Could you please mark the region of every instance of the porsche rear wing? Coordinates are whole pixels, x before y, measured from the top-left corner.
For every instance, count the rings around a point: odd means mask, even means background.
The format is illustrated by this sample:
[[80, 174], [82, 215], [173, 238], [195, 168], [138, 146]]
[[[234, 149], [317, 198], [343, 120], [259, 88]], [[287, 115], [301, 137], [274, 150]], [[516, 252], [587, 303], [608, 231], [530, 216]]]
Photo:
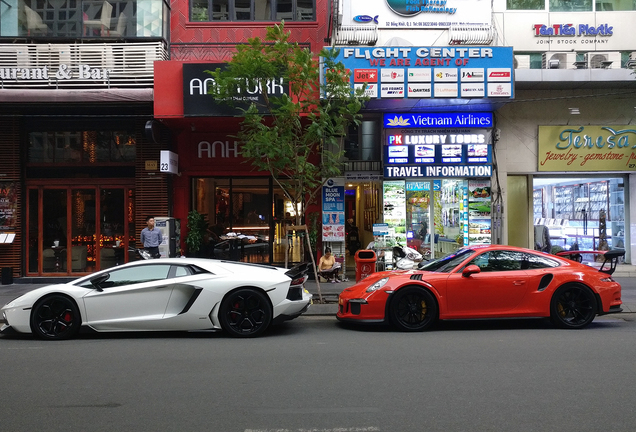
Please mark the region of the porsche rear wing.
[[[612, 275], [616, 269], [619, 258], [625, 256], [625, 250], [621, 249], [614, 249], [607, 251], [601, 251], [597, 250], [593, 251], [585, 251], [577, 250], [563, 251], [556, 253], [556, 255], [565, 257], [578, 262], [582, 262], [582, 255], [586, 255], [588, 254], [598, 256], [598, 255], [602, 256], [604, 261], [598, 270], [609, 275]], [[604, 266], [609, 263], [608, 269]]]
[[[604, 255], [603, 254], [604, 261], [599, 270], [601, 272], [611, 275], [613, 274], [616, 268], [619, 258], [625, 256], [625, 250], [617, 249], [606, 251]], [[607, 263], [609, 263], [609, 268], [606, 269], [604, 268]]]

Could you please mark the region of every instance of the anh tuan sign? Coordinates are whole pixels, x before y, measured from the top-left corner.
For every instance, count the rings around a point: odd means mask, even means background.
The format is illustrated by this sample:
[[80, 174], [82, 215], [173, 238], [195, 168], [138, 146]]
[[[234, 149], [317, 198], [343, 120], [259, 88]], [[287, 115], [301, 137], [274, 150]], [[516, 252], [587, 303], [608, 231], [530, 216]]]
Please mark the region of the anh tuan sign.
[[538, 171], [557, 171], [578, 172], [601, 171], [636, 171], [636, 128], [632, 125], [613, 125], [611, 126], [582, 126], [578, 127], [564, 126], [539, 126], [539, 132]]

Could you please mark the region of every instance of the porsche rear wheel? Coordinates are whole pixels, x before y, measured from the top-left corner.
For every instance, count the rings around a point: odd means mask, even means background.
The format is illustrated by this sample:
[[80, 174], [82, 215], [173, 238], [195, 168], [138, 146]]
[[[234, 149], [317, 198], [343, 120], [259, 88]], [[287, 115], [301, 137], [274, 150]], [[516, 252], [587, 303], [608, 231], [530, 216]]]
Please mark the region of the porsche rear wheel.
[[597, 312], [597, 301], [592, 291], [587, 287], [580, 285], [571, 284], [560, 287], [553, 296], [551, 303], [551, 308], [550, 312], [552, 322], [557, 326], [561, 328], [572, 329], [576, 329], [584, 327], [591, 323], [595, 317]]
[[272, 312], [270, 304], [265, 294], [259, 291], [245, 288], [235, 291], [228, 295], [221, 305], [219, 318], [223, 329], [229, 334], [234, 337], [255, 337], [261, 335], [269, 326], [272, 320]]
[[35, 305], [32, 310], [30, 321], [30, 326], [33, 334], [41, 339], [52, 340], [60, 340], [72, 338], [78, 333], [81, 323], [79, 311], [75, 303], [68, 297], [61, 295], [53, 295], [40, 299]]
[[431, 327], [437, 319], [437, 303], [433, 295], [425, 289], [412, 287], [407, 287], [397, 291], [391, 301], [389, 308], [389, 315], [391, 324], [402, 331], [422, 331]]

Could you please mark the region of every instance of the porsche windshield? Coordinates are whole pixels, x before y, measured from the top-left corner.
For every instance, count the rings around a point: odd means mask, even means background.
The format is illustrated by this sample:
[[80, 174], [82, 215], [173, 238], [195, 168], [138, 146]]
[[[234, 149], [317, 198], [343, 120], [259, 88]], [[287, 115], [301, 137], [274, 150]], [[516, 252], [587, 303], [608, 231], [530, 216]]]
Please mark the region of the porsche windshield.
[[446, 273], [451, 271], [458, 265], [471, 255], [475, 254], [475, 250], [464, 248], [462, 248], [436, 260], [430, 262], [421, 267], [420, 270], [435, 272], [441, 272]]

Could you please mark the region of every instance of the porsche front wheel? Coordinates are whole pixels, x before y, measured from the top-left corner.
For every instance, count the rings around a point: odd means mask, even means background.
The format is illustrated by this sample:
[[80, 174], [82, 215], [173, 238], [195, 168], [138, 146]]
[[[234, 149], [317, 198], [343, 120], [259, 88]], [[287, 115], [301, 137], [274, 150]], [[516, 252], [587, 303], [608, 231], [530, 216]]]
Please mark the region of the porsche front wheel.
[[270, 304], [265, 294], [259, 291], [252, 289], [241, 289], [231, 293], [223, 302], [220, 309], [220, 321], [223, 329], [229, 334], [234, 337], [255, 337], [261, 335], [269, 326], [272, 320], [272, 313]]
[[81, 322], [80, 314], [76, 305], [70, 298], [62, 295], [52, 295], [41, 299], [36, 303], [32, 310], [30, 322], [31, 329], [34, 335], [41, 339], [54, 340], [60, 340], [72, 338], [78, 333]]
[[581, 328], [586, 326], [594, 320], [597, 310], [597, 304], [596, 299], [593, 293], [589, 288], [579, 285], [566, 285], [559, 288], [555, 293], [551, 302], [550, 316], [553, 323], [560, 328], [573, 329]]
[[431, 327], [437, 319], [437, 304], [435, 298], [429, 291], [419, 288], [402, 288], [395, 293], [389, 307], [390, 322], [398, 329], [404, 331], [422, 331]]

